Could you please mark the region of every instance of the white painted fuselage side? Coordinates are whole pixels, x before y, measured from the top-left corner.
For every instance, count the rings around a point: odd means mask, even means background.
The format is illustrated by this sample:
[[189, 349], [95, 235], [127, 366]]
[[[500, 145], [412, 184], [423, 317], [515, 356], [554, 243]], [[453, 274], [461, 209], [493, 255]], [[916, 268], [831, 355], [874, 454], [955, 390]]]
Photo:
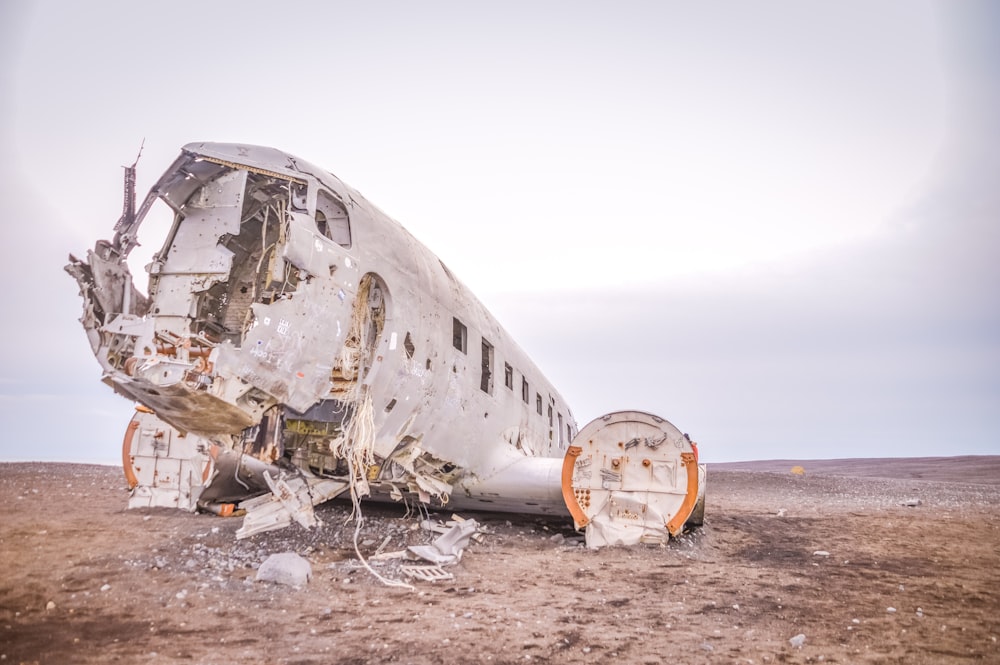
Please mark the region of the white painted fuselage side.
[[[375, 432], [374, 451], [383, 467], [369, 478], [375, 492], [391, 490], [392, 462], [406, 451], [407, 460], [423, 454], [447, 468], [451, 489], [445, 493], [455, 507], [564, 513], [559, 477], [563, 456], [578, 428], [562, 396], [480, 302], [439, 259], [397, 223], [335, 177], [299, 159], [270, 148], [230, 144], [197, 143], [185, 146], [184, 152], [231, 166], [234, 173], [244, 170], [280, 174], [305, 184], [304, 214], [291, 216], [287, 251], [311, 272], [290, 300], [253, 309], [261, 325], [275, 325], [279, 317], [294, 321], [329, 317], [306, 338], [316, 355], [336, 359], [345, 341], [362, 279], [367, 275], [379, 281], [385, 321], [370, 357], [371, 367], [359, 380], [371, 400]], [[276, 404], [284, 403], [298, 410], [328, 396], [320, 367], [310, 388], [292, 389], [301, 378], [294, 367], [255, 385], [265, 391], [278, 380], [287, 386], [270, 392]], [[321, 231], [316, 222], [317, 201], [323, 189], [343, 205], [348, 214], [350, 242], [337, 243]], [[150, 407], [171, 414], [171, 425], [201, 434], [202, 422], [167, 403], [160, 389], [155, 397], [137, 387], [132, 377], [117, 377], [127, 394], [156, 401]], [[234, 373], [247, 359], [249, 337], [240, 345], [222, 345], [215, 358], [217, 379], [255, 383], [256, 375]], [[164, 247], [161, 274], [152, 276], [153, 305], [167, 297], [166, 280], [186, 278], [183, 270], [170, 270], [170, 257], [187, 219], [181, 219]], [[187, 303], [180, 302], [173, 310], [186, 313]], [[303, 258], [303, 249], [312, 246], [312, 255]]]

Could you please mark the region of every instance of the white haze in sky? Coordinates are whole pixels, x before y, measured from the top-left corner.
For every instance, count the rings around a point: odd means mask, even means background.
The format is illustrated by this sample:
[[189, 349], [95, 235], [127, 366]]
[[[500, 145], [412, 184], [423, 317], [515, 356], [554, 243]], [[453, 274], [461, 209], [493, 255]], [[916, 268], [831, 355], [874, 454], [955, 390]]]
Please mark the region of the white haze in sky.
[[[607, 411], [634, 407], [666, 417], [699, 441], [706, 460], [1000, 454], [1000, 103], [1000, 11], [989, 2], [526, 2], [484, 3], [59, 2], [7, 0], [0, 8], [0, 127], [3, 139], [0, 269], [6, 289], [0, 341], [0, 458], [114, 462], [132, 406], [105, 387], [82, 330], [76, 283], [62, 271], [68, 252], [80, 255], [111, 232], [121, 210], [121, 169], [146, 141], [138, 169], [140, 197], [187, 143], [201, 140], [271, 145], [331, 170], [408, 228], [470, 286], [558, 386], [581, 425]], [[161, 215], [144, 226], [134, 268], [158, 249]]]

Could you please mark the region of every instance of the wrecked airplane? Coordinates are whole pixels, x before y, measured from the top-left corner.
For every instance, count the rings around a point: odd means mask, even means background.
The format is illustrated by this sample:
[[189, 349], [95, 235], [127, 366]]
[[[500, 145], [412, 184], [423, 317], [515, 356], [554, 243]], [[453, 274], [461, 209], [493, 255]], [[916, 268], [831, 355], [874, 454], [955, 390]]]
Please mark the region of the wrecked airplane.
[[[588, 546], [661, 542], [702, 518], [705, 477], [694, 442], [666, 420], [639, 411], [615, 412], [596, 419], [579, 431], [565, 400], [486, 309], [434, 254], [357, 192], [329, 173], [278, 150], [247, 145], [196, 143], [187, 145], [135, 211], [134, 166], [127, 168], [125, 206], [112, 241], [100, 240], [83, 261], [72, 256], [66, 270], [78, 281], [84, 303], [81, 321], [108, 386], [140, 405], [125, 434], [122, 453], [131, 506], [167, 506], [225, 514], [246, 512], [240, 538], [296, 522], [306, 527], [316, 524], [313, 506], [340, 495], [422, 503], [429, 507], [567, 515], [585, 533]], [[173, 210], [173, 226], [149, 266], [148, 296], [136, 289], [126, 262], [146, 213], [159, 199]]]

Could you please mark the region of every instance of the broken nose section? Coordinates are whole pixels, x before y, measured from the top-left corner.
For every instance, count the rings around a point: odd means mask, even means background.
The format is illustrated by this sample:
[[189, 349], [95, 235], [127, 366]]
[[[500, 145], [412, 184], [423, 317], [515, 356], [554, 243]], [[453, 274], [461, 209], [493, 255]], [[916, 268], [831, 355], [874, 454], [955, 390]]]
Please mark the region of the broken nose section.
[[145, 380], [113, 375], [111, 379], [117, 391], [151, 408], [167, 422], [184, 424], [185, 430], [203, 433], [223, 433], [240, 432], [256, 423], [255, 416], [239, 406], [192, 386], [187, 381], [161, 386]]
[[593, 548], [609, 545], [632, 545], [640, 543], [665, 543], [670, 536], [677, 536], [696, 513], [695, 508], [704, 495], [700, 478], [696, 445], [667, 420], [635, 410], [608, 414], [594, 420], [581, 430], [568, 450], [563, 462], [562, 485], [563, 497], [578, 529], [585, 527], [586, 545]]

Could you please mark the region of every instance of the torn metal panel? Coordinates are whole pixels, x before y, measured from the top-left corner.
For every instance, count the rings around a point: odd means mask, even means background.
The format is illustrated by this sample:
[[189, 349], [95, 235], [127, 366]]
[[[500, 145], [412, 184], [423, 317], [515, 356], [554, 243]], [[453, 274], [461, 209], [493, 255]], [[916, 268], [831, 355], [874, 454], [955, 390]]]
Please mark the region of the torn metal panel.
[[244, 336], [240, 348], [228, 341], [219, 346], [215, 356], [218, 371], [237, 378], [261, 390], [294, 410], [305, 411], [328, 395], [333, 386], [332, 377], [336, 359], [330, 352], [337, 342], [336, 334], [338, 321], [348, 322], [351, 313], [340, 306], [339, 289], [329, 283], [303, 286], [298, 298], [277, 301], [268, 305], [257, 303], [251, 306], [253, 323]]

